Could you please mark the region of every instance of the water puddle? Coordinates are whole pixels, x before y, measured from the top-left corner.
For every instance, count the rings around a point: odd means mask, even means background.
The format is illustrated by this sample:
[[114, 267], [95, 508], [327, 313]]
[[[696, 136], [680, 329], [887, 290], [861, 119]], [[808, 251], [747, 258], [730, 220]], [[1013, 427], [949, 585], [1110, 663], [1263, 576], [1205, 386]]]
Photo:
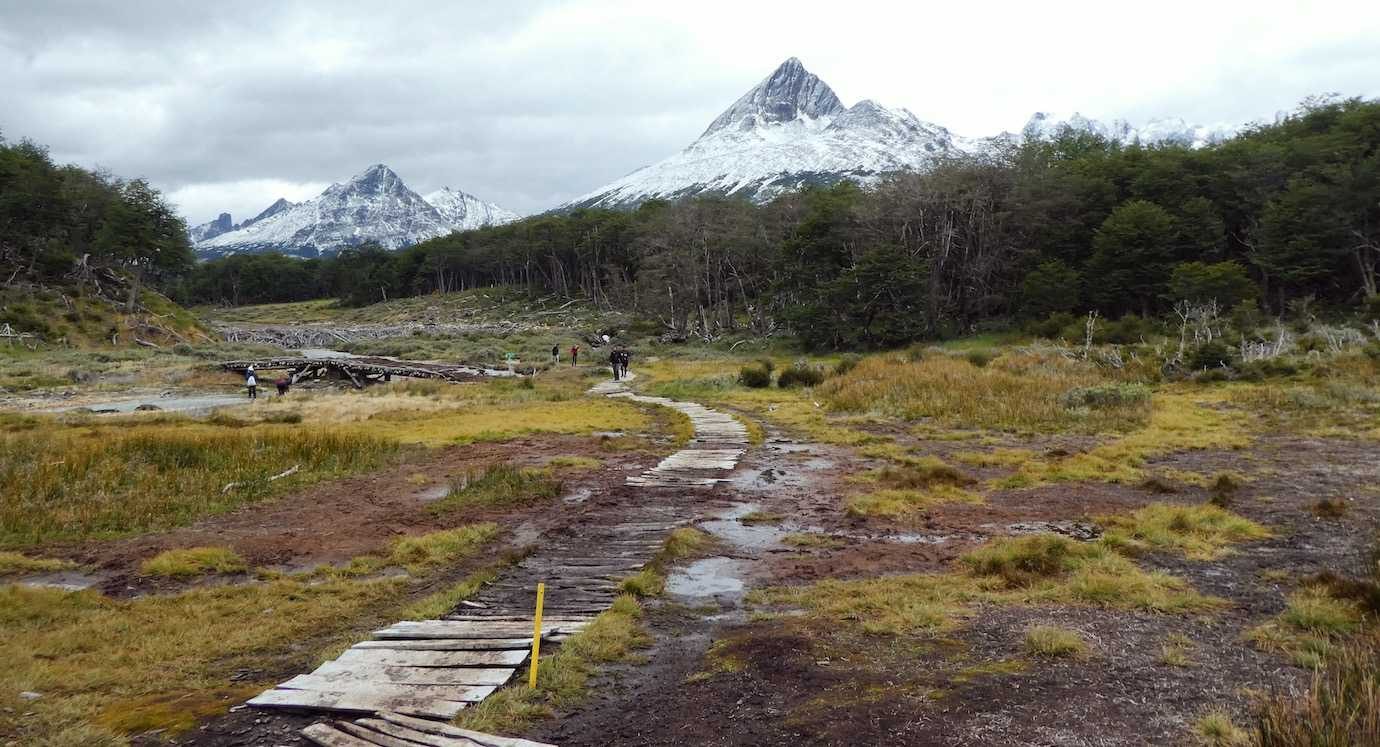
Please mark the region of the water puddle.
[[715, 537], [738, 547], [759, 550], [777, 546], [787, 530], [780, 525], [767, 523], [745, 523], [741, 520], [762, 508], [758, 503], [736, 503], [727, 511], [710, 520], [699, 523], [699, 527]]
[[451, 488], [449, 485], [443, 483], [426, 489], [418, 494], [419, 500], [424, 503], [431, 503], [443, 499], [449, 495]]
[[580, 488], [561, 498], [562, 502], [569, 505], [578, 505], [584, 503], [587, 499], [593, 495], [593, 491], [588, 488]]
[[130, 413], [141, 410], [195, 413], [206, 413], [215, 408], [247, 404], [248, 400], [244, 394], [209, 394], [192, 396], [154, 396], [107, 401], [45, 409], [44, 412], [90, 412], [98, 414]]
[[682, 568], [675, 570], [667, 577], [666, 592], [671, 595], [686, 598], [705, 598], [723, 596], [740, 597], [745, 587], [744, 576], [744, 562], [735, 559], [724, 557], [710, 557], [693, 562]]
[[25, 577], [18, 581], [18, 585], [33, 588], [59, 589], [65, 591], [79, 591], [95, 587], [103, 581], [102, 577], [78, 571], [59, 571]]

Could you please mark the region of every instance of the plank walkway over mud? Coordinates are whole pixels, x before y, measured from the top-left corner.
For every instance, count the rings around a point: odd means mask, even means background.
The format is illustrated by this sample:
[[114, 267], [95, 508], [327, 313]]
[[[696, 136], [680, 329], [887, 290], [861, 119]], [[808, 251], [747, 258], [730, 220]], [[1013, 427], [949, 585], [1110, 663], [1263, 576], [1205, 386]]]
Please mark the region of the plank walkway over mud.
[[457, 382], [475, 380], [492, 377], [507, 377], [517, 375], [505, 370], [487, 369], [466, 365], [397, 360], [380, 357], [300, 357], [287, 356], [276, 358], [228, 361], [220, 364], [222, 369], [243, 374], [251, 366], [257, 371], [281, 370], [289, 372], [289, 381], [294, 384], [304, 378], [321, 378], [330, 375], [349, 380], [358, 388], [363, 388], [366, 384], [389, 380], [393, 377], [428, 378]]
[[672, 407], [689, 416], [696, 429], [691, 443], [643, 474], [628, 478], [626, 489], [649, 497], [627, 507], [616, 524], [572, 526], [546, 533], [540, 549], [439, 620], [401, 621], [381, 629], [312, 672], [291, 678], [247, 702], [259, 708], [320, 711], [357, 716], [355, 721], [318, 722], [301, 731], [304, 737], [323, 747], [385, 747], [426, 745], [476, 747], [544, 747], [538, 743], [470, 732], [443, 723], [483, 699], [524, 670], [530, 654], [536, 582], [546, 583], [542, 633], [543, 641], [558, 642], [581, 630], [618, 598], [621, 580], [639, 571], [656, 555], [667, 533], [695, 518], [688, 502], [663, 499], [688, 489], [713, 487], [733, 469], [748, 444], [746, 428], [735, 418], [700, 405], [632, 394], [622, 382], [604, 382], [589, 393]]

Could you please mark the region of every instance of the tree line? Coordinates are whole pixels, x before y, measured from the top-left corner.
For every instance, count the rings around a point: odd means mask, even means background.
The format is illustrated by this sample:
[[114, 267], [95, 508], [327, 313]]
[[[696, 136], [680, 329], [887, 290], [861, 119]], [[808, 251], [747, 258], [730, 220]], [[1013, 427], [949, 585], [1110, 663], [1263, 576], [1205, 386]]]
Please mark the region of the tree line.
[[184, 222], [158, 192], [142, 179], [124, 180], [105, 172], [55, 164], [45, 148], [28, 140], [11, 144], [0, 138], [0, 267], [6, 288], [19, 284], [66, 285], [100, 288], [100, 274], [118, 272], [128, 305], [134, 306], [143, 283], [171, 284], [179, 281], [191, 271], [194, 259]]
[[509, 225], [453, 234], [395, 252], [365, 246], [307, 263], [274, 255], [233, 257], [200, 264], [185, 280], [186, 296], [237, 304], [334, 296], [356, 306], [395, 297], [504, 284], [625, 309], [659, 320], [674, 334], [711, 338], [736, 331], [787, 330], [820, 348], [879, 347], [1064, 313], [1096, 310], [1105, 318], [1164, 315], [1176, 301], [1214, 299], [1225, 308], [1245, 304], [1276, 314], [1302, 299], [1333, 308], [1351, 307], [1375, 297], [1380, 258], [1380, 103], [1353, 99], [1310, 101], [1279, 122], [1253, 127], [1225, 143], [1207, 147], [1121, 145], [1074, 129], [980, 156], [951, 159], [922, 174], [899, 174], [863, 190], [847, 182], [783, 196], [764, 206], [721, 197], [646, 203], [634, 211], [585, 210], [532, 217]]

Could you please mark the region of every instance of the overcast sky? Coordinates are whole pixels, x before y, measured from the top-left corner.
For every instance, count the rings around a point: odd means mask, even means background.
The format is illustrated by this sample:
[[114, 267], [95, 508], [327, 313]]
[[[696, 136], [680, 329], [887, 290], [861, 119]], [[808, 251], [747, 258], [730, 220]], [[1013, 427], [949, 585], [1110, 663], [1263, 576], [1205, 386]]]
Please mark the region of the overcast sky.
[[721, 111], [789, 56], [797, 56], [849, 105], [864, 97], [903, 107], [966, 136], [1018, 129], [1038, 109], [1134, 121], [1173, 115], [1204, 124], [1267, 119], [1315, 92], [1380, 97], [1380, 2], [1014, 2], [671, 2], [604, 0], [581, 2], [377, 2], [75, 2], [67, 0], [0, 0], [0, 134], [47, 143], [57, 160], [150, 179], [196, 224], [227, 210], [241, 221], [281, 196], [300, 201], [378, 161], [390, 165], [418, 193], [449, 185], [525, 214], [549, 208], [685, 147]]

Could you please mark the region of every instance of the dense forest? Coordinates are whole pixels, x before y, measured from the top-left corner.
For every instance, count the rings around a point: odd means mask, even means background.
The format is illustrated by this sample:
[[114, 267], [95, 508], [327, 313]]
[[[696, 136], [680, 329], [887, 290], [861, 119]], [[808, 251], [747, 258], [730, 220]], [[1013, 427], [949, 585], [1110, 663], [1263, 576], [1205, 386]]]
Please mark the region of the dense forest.
[[22, 285], [68, 285], [100, 291], [103, 278], [119, 286], [133, 306], [143, 283], [166, 285], [178, 282], [193, 268], [193, 257], [184, 222], [158, 192], [143, 180], [122, 180], [103, 172], [94, 172], [74, 166], [56, 166], [43, 146], [26, 141], [11, 145], [0, 138], [0, 265], [6, 289]]
[[182, 223], [149, 185], [53, 164], [42, 149], [29, 143], [0, 146], [0, 256], [10, 281], [79, 276], [94, 267], [114, 267], [158, 285], [184, 303], [242, 304], [333, 297], [356, 306], [396, 297], [510, 284], [544, 295], [559, 294], [657, 319], [674, 335], [710, 338], [737, 331], [793, 333], [815, 348], [878, 347], [1020, 323], [1057, 329], [1087, 310], [1111, 319], [1160, 317], [1181, 301], [1215, 301], [1221, 308], [1281, 315], [1299, 307], [1340, 312], [1375, 306], [1380, 265], [1380, 103], [1354, 99], [1309, 102], [1288, 117], [1209, 148], [1122, 146], [1076, 130], [976, 157], [947, 160], [929, 173], [894, 175], [865, 190], [847, 183], [790, 194], [762, 206], [728, 198], [646, 203], [633, 212], [590, 210], [536, 216], [509, 225], [453, 234], [395, 252], [367, 246], [306, 262], [275, 255], [240, 255], [193, 265]]

